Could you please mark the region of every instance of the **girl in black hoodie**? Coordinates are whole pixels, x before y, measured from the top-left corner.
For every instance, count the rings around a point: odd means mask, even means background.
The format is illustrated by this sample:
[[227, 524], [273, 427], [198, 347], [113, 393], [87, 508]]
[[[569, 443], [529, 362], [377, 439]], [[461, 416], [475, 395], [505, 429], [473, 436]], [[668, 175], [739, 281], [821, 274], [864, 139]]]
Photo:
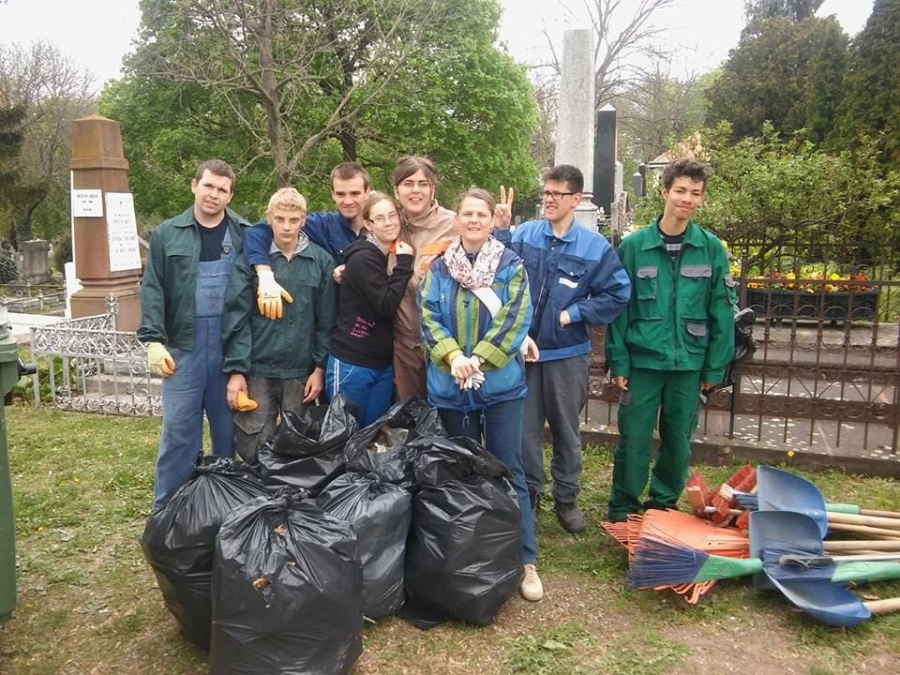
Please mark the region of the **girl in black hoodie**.
[[344, 250], [345, 267], [341, 281], [337, 319], [331, 334], [330, 353], [326, 368], [326, 387], [331, 399], [341, 392], [359, 408], [359, 423], [361, 427], [371, 424], [389, 408], [393, 391], [393, 321], [407, 284], [412, 275], [413, 249], [406, 243], [398, 240], [401, 224], [399, 211], [393, 199], [384, 193], [371, 192], [361, 211], [365, 227], [358, 240]]

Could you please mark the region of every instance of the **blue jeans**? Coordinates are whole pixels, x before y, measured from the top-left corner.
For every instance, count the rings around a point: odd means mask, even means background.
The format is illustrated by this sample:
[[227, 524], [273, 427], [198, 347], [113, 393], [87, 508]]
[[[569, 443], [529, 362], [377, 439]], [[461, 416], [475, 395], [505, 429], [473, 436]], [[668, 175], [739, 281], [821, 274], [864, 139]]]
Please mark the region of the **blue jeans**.
[[503, 463], [510, 470], [512, 484], [517, 495], [521, 514], [521, 532], [523, 563], [530, 564], [536, 563], [537, 549], [529, 494], [525, 479], [522, 458], [522, 433], [524, 413], [524, 398], [495, 404], [486, 408], [468, 413], [447, 409], [439, 409], [440, 415], [449, 436], [465, 436], [483, 443], [486, 450]]
[[212, 455], [233, 459], [235, 444], [232, 410], [228, 406], [226, 397], [227, 377], [222, 370], [221, 335], [221, 320], [217, 318], [197, 318], [195, 322], [195, 349], [190, 351], [173, 348], [169, 350], [176, 364], [176, 372], [162, 382], [162, 428], [155, 477], [153, 510], [157, 511], [165, 506], [181, 485], [189, 479], [193, 471], [198, 453], [202, 450], [202, 432], [204, 411], [209, 422]]
[[370, 425], [385, 413], [390, 408], [393, 392], [393, 368], [372, 369], [352, 364], [329, 355], [325, 371], [325, 390], [332, 401], [340, 391], [359, 408], [358, 422], [360, 428]]

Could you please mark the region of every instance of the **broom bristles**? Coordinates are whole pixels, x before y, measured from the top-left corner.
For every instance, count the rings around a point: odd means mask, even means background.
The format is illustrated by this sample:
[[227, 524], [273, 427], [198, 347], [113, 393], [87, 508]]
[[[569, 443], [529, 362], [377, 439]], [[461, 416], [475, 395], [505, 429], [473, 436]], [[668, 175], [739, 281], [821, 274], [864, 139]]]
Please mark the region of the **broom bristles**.
[[626, 577], [627, 587], [634, 589], [642, 589], [691, 583], [710, 556], [695, 549], [689, 548], [674, 542], [652, 537], [642, 536], [635, 545]]

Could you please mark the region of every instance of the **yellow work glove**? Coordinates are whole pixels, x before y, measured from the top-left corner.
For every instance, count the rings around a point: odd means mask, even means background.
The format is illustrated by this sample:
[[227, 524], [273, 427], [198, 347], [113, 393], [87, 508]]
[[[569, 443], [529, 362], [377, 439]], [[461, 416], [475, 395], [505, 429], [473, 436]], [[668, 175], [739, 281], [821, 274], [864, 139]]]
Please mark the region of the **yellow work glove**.
[[294, 298], [281, 286], [274, 280], [274, 273], [270, 270], [259, 270], [258, 275], [259, 283], [257, 300], [259, 312], [264, 316], [270, 320], [274, 320], [282, 318], [283, 314], [283, 307], [282, 300], [288, 303], [292, 303]]
[[239, 391], [236, 400], [236, 409], [241, 412], [253, 411], [258, 407], [258, 403], [254, 400], [249, 398], [249, 397], [245, 391]]
[[164, 377], [169, 377], [175, 372], [176, 364], [168, 351], [163, 344], [156, 342], [151, 342], [146, 345], [147, 349], [148, 361], [151, 373]]

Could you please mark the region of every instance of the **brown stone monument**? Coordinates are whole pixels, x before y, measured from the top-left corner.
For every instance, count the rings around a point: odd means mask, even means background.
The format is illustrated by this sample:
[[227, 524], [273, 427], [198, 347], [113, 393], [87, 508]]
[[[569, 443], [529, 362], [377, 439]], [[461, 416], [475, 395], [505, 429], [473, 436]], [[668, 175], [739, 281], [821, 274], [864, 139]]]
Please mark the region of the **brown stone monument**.
[[138, 327], [141, 316], [139, 283], [142, 270], [133, 204], [128, 183], [128, 164], [124, 157], [119, 124], [113, 120], [94, 115], [72, 122], [72, 153], [70, 165], [72, 176], [73, 247], [76, 275], [84, 288], [71, 295], [72, 318], [101, 314], [107, 312], [107, 297], [115, 296], [118, 308], [116, 329], [133, 332]]

